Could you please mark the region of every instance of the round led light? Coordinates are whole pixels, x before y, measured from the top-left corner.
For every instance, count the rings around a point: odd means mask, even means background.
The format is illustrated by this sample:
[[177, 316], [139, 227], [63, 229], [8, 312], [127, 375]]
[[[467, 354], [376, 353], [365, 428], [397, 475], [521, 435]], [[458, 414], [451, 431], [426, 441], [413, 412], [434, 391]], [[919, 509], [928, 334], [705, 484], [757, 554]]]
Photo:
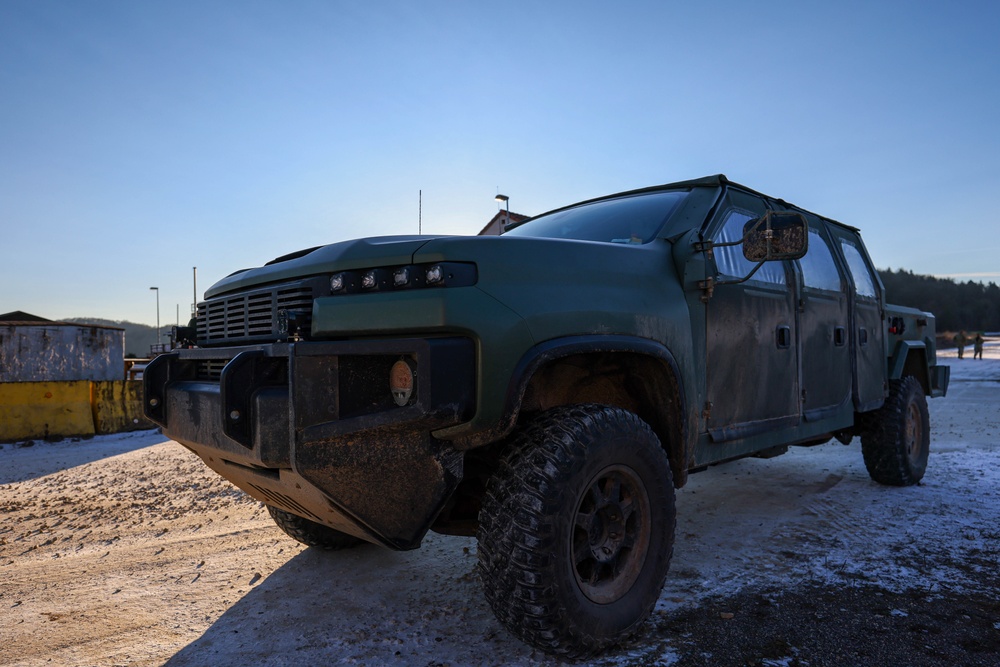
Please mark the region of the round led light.
[[444, 279], [444, 273], [443, 268], [438, 264], [427, 269], [425, 276], [427, 284], [431, 285], [441, 283]]
[[345, 281], [344, 274], [339, 273], [332, 276], [330, 280], [330, 286], [331, 292], [338, 292], [343, 290], [345, 286]]
[[408, 268], [404, 267], [396, 270], [393, 275], [394, 281], [394, 285], [397, 287], [404, 287], [410, 282], [410, 272]]
[[390, 389], [394, 402], [401, 407], [406, 406], [410, 401], [415, 389], [416, 375], [416, 364], [407, 359], [400, 359], [392, 365], [390, 372]]
[[377, 276], [375, 270], [370, 270], [363, 275], [362, 280], [362, 289], [372, 289], [376, 287], [377, 283]]

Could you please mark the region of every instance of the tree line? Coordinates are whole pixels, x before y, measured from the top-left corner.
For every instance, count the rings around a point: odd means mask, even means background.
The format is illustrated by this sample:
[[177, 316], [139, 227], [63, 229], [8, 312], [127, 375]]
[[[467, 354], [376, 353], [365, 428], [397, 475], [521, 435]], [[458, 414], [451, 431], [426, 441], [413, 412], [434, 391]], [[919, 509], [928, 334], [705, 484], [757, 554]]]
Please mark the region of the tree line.
[[885, 288], [887, 303], [916, 308], [933, 313], [936, 317], [936, 331], [1000, 331], [1000, 287], [992, 282], [985, 284], [973, 281], [959, 282], [955, 280], [915, 274], [904, 269], [893, 272], [892, 268], [878, 271]]

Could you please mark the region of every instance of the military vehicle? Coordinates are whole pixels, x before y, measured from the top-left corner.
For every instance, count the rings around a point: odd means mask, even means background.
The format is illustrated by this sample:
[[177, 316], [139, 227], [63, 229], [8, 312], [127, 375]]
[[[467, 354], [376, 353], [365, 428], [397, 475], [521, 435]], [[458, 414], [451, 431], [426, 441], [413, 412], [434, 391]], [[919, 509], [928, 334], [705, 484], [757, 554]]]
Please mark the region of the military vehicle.
[[716, 464], [859, 436], [866, 469], [882, 485], [913, 485], [924, 475], [931, 440], [926, 397], [946, 394], [950, 368], [937, 364], [934, 317], [918, 310], [890, 306], [858, 230], [734, 183], [720, 175], [601, 197], [539, 215], [498, 236], [369, 238], [310, 248], [231, 275], [209, 288], [197, 311], [197, 347], [158, 355], [145, 371], [145, 414], [224, 477], [266, 505], [279, 528], [305, 544], [336, 550], [367, 542], [398, 550], [418, 548], [427, 531], [478, 537], [478, 573], [496, 617], [517, 637], [548, 652], [569, 657], [590, 656], [629, 635], [648, 617], [665, 581], [674, 544], [675, 494], [692, 473]]

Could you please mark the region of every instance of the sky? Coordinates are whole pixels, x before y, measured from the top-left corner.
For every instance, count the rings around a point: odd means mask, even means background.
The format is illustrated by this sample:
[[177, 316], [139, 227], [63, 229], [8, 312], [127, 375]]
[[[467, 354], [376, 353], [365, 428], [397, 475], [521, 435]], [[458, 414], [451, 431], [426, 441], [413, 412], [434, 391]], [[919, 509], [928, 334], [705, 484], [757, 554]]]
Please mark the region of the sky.
[[156, 324], [158, 294], [163, 325], [189, 318], [196, 266], [198, 299], [216, 279], [298, 249], [365, 236], [414, 234], [476, 234], [497, 211], [496, 193], [509, 195], [511, 211], [532, 215], [597, 195], [716, 174], [861, 229], [876, 266], [960, 279], [1000, 282], [1000, 228], [995, 200], [1000, 190], [1000, 2], [629, 2], [514, 2], [110, 1], [0, 0], [0, 313], [21, 310], [52, 319], [91, 317]]

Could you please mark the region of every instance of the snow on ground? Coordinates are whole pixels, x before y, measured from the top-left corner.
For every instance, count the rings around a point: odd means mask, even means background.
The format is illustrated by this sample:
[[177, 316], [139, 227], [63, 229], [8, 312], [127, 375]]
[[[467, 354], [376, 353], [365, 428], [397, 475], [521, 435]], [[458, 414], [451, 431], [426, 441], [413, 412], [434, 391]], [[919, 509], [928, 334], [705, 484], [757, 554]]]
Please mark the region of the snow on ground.
[[[855, 579], [874, 581], [888, 588], [915, 586], [962, 589], [967, 565], [989, 548], [995, 552], [1000, 538], [1000, 525], [995, 525], [1000, 504], [1000, 341], [987, 346], [983, 360], [958, 359], [954, 349], [939, 355], [941, 364], [951, 365], [951, 384], [947, 398], [929, 400], [932, 430], [931, 454], [926, 475], [919, 486], [899, 489], [872, 483], [865, 468], [857, 438], [846, 448], [835, 441], [823, 446], [790, 450], [788, 454], [771, 460], [747, 459], [712, 469], [711, 475], [697, 474], [678, 494], [678, 539], [670, 578], [659, 606], [681, 603], [702, 592], [725, 593], [750, 585], [759, 586], [798, 579], [837, 582]], [[929, 549], [942, 559], [932, 571], [915, 567], [913, 563], [927, 556]], [[669, 594], [680, 578], [688, 581], [680, 596]]]
[[[185, 449], [151, 431], [24, 447], [3, 445], [0, 455], [0, 661], [1, 665], [248, 665], [382, 664], [528, 665], [557, 663], [511, 638], [494, 619], [483, 598], [475, 572], [475, 540], [430, 534], [418, 551], [399, 553], [368, 546], [336, 554], [303, 548], [276, 529], [260, 507], [232, 489]], [[954, 349], [939, 356], [953, 368], [949, 397], [931, 400], [932, 452], [924, 482], [909, 488], [884, 488], [868, 479], [858, 442], [792, 449], [787, 455], [767, 460], [747, 459], [696, 473], [678, 494], [677, 540], [670, 575], [650, 622], [631, 640], [592, 664], [613, 665], [738, 664], [712, 661], [714, 647], [671, 632], [680, 617], [720, 599], [798, 591], [813, 586], [850, 591], [869, 586], [888, 592], [918, 590], [922, 606], [948, 596], [996, 596], [1000, 550], [1000, 344], [990, 341], [984, 360], [957, 359]], [[758, 664], [832, 664], [792, 646]], [[907, 610], [892, 608], [885, 622], [905, 622]], [[992, 619], [994, 633], [1000, 636], [1000, 617]]]

